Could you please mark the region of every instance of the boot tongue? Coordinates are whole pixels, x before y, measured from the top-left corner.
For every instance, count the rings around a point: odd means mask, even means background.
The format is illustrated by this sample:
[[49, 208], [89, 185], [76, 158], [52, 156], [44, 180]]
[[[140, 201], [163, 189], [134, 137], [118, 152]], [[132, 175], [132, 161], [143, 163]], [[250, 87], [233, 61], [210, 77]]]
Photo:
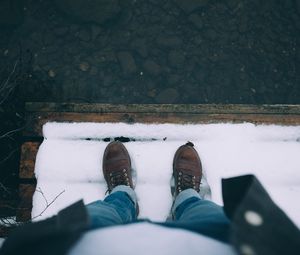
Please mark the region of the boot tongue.
[[194, 147], [194, 144], [191, 142], [189, 141], [184, 145]]

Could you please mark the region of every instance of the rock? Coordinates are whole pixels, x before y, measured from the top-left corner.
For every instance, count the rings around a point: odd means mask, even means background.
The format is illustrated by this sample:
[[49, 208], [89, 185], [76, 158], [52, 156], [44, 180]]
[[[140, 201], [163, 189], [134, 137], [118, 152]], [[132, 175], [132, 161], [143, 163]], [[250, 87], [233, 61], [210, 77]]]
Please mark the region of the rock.
[[102, 83], [104, 87], [108, 87], [112, 85], [114, 81], [114, 78], [111, 76], [107, 74], [106, 74], [103, 79], [102, 82]]
[[94, 40], [99, 36], [102, 31], [101, 27], [96, 25], [92, 25], [91, 28], [92, 40]]
[[155, 88], [155, 82], [151, 81], [153, 80], [149, 80], [145, 82], [145, 84], [146, 88], [150, 90]]
[[175, 50], [171, 50], [168, 56], [168, 59], [169, 63], [172, 67], [179, 68], [183, 68], [183, 66], [185, 62], [185, 54], [184, 56], [183, 52]]
[[48, 72], [48, 76], [51, 78], [54, 78], [56, 75], [55, 71], [52, 69], [51, 68]]
[[0, 25], [7, 26], [16, 26], [20, 25], [23, 21], [24, 15], [24, 2], [19, 0], [1, 0], [0, 3]]
[[248, 16], [243, 15], [245, 16], [242, 16], [238, 24], [238, 29], [240, 33], [245, 33], [248, 29], [248, 25], [249, 21], [247, 17]]
[[156, 42], [159, 46], [172, 48], [176, 48], [181, 46], [182, 44], [182, 39], [176, 36], [172, 36], [162, 35], [157, 38]]
[[149, 73], [155, 75], [159, 75], [161, 72], [161, 66], [156, 63], [155, 62], [151, 60], [147, 60], [144, 64], [144, 66], [143, 64], [145, 70]]
[[135, 61], [133, 57], [130, 52], [119, 52], [117, 55], [117, 57], [122, 68], [124, 73], [133, 73], [137, 71], [137, 69]]
[[56, 40], [56, 38], [54, 34], [53, 35], [52, 31], [45, 31], [43, 35], [43, 41], [44, 45], [53, 45]]
[[91, 66], [90, 75], [97, 75], [98, 74], [98, 70], [97, 67], [93, 66], [92, 68]]
[[173, 85], [179, 82], [180, 78], [180, 75], [176, 74], [172, 74], [168, 76], [168, 84]]
[[54, 34], [58, 36], [63, 36], [67, 34], [69, 30], [69, 28], [64, 26], [62, 27], [58, 27], [54, 29]]
[[121, 8], [119, 4], [119, 0], [96, 0], [98, 1], [92, 0], [54, 0], [55, 3], [59, 10], [63, 12], [69, 16], [76, 19], [80, 22], [93, 22], [101, 25], [113, 19], [117, 18], [120, 12], [121, 12]]
[[296, 5], [299, 16], [300, 14], [300, 0], [296, 0]]
[[195, 27], [199, 29], [202, 29], [204, 24], [203, 23], [202, 18], [197, 14], [191, 14], [188, 18], [191, 23], [194, 24]]
[[123, 2], [121, 3], [120, 1], [120, 3], [124, 5], [122, 9], [121, 15], [119, 17], [118, 24], [122, 25], [127, 24], [129, 23], [132, 18], [133, 14], [133, 11], [131, 7], [130, 9], [130, 4], [128, 8], [128, 3], [126, 7], [126, 1], [122, 0]]
[[76, 36], [82, 41], [86, 42], [90, 41], [91, 37], [91, 36], [90, 32], [86, 29], [82, 29], [76, 33]]
[[212, 29], [208, 29], [204, 34], [204, 36], [211, 40], [213, 40], [217, 39], [218, 35], [216, 31]]
[[237, 5], [242, 1], [240, 0], [226, 0], [227, 4], [230, 9], [233, 9], [237, 7]]
[[210, 0], [174, 0], [177, 4], [184, 12], [188, 14], [200, 8], [205, 6], [208, 2]]
[[152, 97], [150, 98], [154, 98], [155, 97], [157, 93], [156, 94], [156, 89], [152, 89], [147, 92], [147, 96]]
[[81, 62], [79, 65], [79, 69], [84, 72], [88, 71], [90, 67], [89, 63], [87, 62]]
[[146, 42], [146, 40], [145, 39], [141, 39], [139, 38], [135, 40], [131, 43], [131, 47], [138, 52], [139, 55], [145, 58], [146, 57], [148, 56], [148, 48]]
[[178, 97], [179, 95], [179, 94], [176, 89], [171, 88], [167, 88], [158, 94], [158, 95], [155, 99], [157, 103], [174, 103]]

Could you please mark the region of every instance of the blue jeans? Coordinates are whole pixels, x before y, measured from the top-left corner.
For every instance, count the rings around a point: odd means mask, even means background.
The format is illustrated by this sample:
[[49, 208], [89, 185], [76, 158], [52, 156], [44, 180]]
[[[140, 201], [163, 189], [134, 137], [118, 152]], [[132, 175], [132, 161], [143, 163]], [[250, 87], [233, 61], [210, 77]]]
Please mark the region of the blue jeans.
[[[222, 207], [210, 201], [201, 199], [199, 194], [194, 189], [189, 189], [181, 192], [176, 198], [172, 207], [173, 221], [161, 222], [153, 222], [153, 224], [157, 224], [168, 227], [185, 229], [205, 235], [224, 242], [228, 242], [228, 232], [230, 223], [228, 219], [225, 215]], [[126, 186], [117, 186], [103, 201], [99, 200], [89, 204], [86, 206], [91, 222], [91, 229], [138, 222], [144, 221], [146, 220], [137, 220], [137, 215], [136, 211], [137, 199], [134, 191], [130, 188]]]

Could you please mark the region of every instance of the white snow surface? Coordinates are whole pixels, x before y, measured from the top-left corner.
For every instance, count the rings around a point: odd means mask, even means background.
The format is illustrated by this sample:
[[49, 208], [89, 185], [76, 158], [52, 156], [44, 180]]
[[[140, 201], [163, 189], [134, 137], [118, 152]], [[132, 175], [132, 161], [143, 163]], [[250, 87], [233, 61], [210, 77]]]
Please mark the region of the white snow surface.
[[[170, 190], [170, 182], [172, 174], [172, 163], [174, 154], [178, 147], [188, 141], [193, 142], [200, 156], [205, 174], [205, 178], [210, 186], [211, 195], [208, 188], [203, 189], [202, 196], [222, 205], [221, 178], [230, 177], [250, 173], [255, 174], [265, 187], [273, 199], [288, 215], [296, 224], [300, 227], [300, 203], [296, 202], [300, 195], [300, 126], [253, 125], [248, 123], [240, 124], [208, 124], [202, 125], [150, 124], [98, 123], [46, 123], [43, 128], [44, 140], [40, 147], [37, 155], [35, 171], [37, 179], [37, 188], [43, 192], [34, 192], [32, 216], [37, 220], [52, 216], [65, 207], [80, 199], [86, 203], [105, 198], [106, 185], [102, 171], [102, 159], [104, 150], [108, 143], [101, 139], [124, 136], [137, 139], [136, 141], [125, 143], [131, 157], [133, 169], [135, 174], [135, 189], [138, 197], [140, 209], [140, 218], [148, 218], [155, 221], [164, 221], [169, 214], [172, 203], [172, 198]], [[45, 210], [41, 216], [37, 217], [45, 208], [47, 199], [49, 205], [61, 191], [65, 191]]]

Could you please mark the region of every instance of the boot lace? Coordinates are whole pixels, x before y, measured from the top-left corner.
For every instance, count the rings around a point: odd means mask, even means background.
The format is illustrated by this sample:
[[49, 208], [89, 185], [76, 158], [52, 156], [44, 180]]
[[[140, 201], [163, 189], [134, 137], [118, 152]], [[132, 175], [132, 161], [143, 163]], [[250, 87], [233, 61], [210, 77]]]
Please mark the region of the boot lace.
[[113, 171], [109, 174], [109, 176], [110, 186], [106, 193], [108, 192], [110, 193], [113, 188], [119, 185], [123, 185], [130, 186], [130, 182], [128, 174], [126, 169], [121, 169], [123, 170]]
[[178, 174], [177, 189], [178, 193], [179, 193], [184, 190], [189, 188], [193, 188], [194, 189], [198, 192], [200, 191], [199, 187], [200, 183], [200, 181], [199, 177], [185, 173], [181, 171], [179, 171]]

